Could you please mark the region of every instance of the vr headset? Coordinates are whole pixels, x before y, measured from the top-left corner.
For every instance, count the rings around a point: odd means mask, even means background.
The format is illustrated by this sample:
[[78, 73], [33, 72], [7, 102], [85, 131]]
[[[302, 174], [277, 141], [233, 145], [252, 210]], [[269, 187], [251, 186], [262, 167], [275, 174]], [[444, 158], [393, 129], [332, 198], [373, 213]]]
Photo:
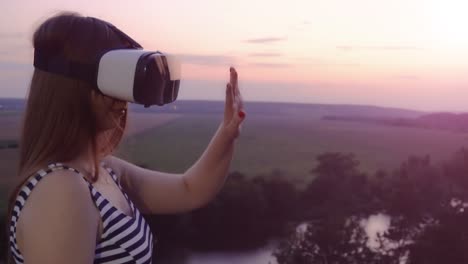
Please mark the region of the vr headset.
[[153, 105], [161, 106], [172, 102], [176, 100], [179, 91], [181, 68], [180, 63], [176, 57], [171, 55], [162, 53], [158, 51], [149, 51], [143, 50], [142, 46], [112, 24], [101, 20], [109, 26], [118, 36], [131, 45], [131, 48], [109, 50], [99, 55], [96, 62], [89, 64], [68, 60], [64, 55], [36, 49], [34, 53], [34, 67], [43, 71], [57, 74], [71, 78], [85, 81], [93, 86], [100, 92], [111, 97], [126, 101], [144, 105], [146, 107]]

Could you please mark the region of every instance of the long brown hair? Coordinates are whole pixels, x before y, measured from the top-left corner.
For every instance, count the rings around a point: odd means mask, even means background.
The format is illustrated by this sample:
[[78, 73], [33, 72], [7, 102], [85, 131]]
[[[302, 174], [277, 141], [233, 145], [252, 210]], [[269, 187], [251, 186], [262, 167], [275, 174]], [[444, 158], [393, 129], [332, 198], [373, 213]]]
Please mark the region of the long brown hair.
[[[104, 151], [108, 153], [115, 149], [123, 136], [127, 117], [126, 112], [116, 124], [116, 128], [112, 129], [103, 138], [97, 139], [100, 134], [97, 116], [92, 107], [91, 92], [96, 87], [83, 81], [73, 79], [35, 69], [31, 81], [27, 98], [26, 108], [23, 118], [21, 137], [19, 143], [19, 160], [15, 185], [10, 194], [7, 221], [8, 246], [10, 232], [9, 227], [13, 207], [17, 196], [22, 186], [34, 172], [52, 162], [66, 162], [72, 160], [89, 149], [90, 144], [92, 149], [94, 173], [90, 179], [93, 183], [98, 179], [99, 168], [98, 155]], [[40, 49], [48, 52], [61, 51], [68, 59], [84, 63], [92, 63], [96, 61], [97, 55], [108, 49], [127, 48], [128, 44], [115, 33], [104, 21], [90, 17], [84, 17], [76, 13], [68, 12], [62, 12], [43, 22], [35, 31], [33, 35], [33, 49]], [[10, 263], [12, 259], [9, 245], [8, 250], [8, 256]]]

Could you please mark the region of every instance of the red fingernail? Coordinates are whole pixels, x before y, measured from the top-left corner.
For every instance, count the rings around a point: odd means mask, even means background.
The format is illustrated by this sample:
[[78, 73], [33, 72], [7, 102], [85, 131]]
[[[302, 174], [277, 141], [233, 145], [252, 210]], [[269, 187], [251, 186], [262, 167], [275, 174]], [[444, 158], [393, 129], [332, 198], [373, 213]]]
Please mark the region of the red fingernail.
[[245, 118], [246, 115], [244, 111], [239, 111], [238, 114], [241, 119]]

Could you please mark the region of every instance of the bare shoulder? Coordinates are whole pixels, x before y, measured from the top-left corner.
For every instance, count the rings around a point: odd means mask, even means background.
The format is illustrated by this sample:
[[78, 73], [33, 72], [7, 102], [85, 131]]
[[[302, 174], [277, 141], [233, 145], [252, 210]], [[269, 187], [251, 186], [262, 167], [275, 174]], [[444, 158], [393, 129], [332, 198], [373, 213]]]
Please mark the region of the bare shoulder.
[[91, 197], [86, 181], [79, 175], [72, 171], [60, 169], [49, 173], [43, 177], [30, 194], [20, 214], [17, 226], [17, 235], [18, 245], [26, 261], [30, 259], [41, 260], [37, 263], [70, 263], [70, 259], [74, 259], [73, 263], [86, 263], [94, 258], [95, 239], [99, 221], [99, 216]]
[[27, 200], [21, 213], [21, 215], [30, 213], [41, 212], [52, 210], [68, 209], [67, 206], [82, 205], [88, 205], [92, 208], [93, 204], [88, 187], [88, 185], [82, 177], [76, 173], [68, 170], [61, 169], [50, 172], [46, 175], [37, 183]]

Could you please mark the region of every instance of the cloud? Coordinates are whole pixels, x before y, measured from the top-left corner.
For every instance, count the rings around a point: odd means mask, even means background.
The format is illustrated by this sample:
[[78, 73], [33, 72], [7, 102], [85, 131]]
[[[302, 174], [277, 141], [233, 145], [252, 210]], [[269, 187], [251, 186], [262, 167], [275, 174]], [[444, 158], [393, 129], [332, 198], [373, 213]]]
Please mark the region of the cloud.
[[255, 44], [262, 44], [273, 43], [287, 40], [287, 38], [283, 37], [265, 37], [263, 38], [259, 38], [249, 39], [245, 40], [245, 42]]
[[315, 67], [315, 66], [320, 67], [332, 66], [335, 67], [359, 67], [363, 64], [356, 62], [343, 62], [335, 60], [331, 60], [315, 57], [295, 57], [294, 60], [298, 62], [298, 64], [310, 66]]
[[280, 63], [251, 63], [248, 65], [260, 67], [273, 68], [281, 68], [290, 67], [291, 65], [292, 64]]
[[0, 39], [4, 40], [7, 39], [23, 39], [25, 35], [24, 33], [16, 32], [3, 32], [1, 33], [0, 34]]
[[18, 62], [4, 61], [0, 61], [0, 69], [1, 71], [5, 71], [30, 70], [33, 68], [32, 64], [28, 63]]
[[312, 24], [309, 20], [305, 19], [302, 19], [289, 26], [289, 30], [300, 31], [304, 31], [310, 29], [310, 27]]
[[5, 62], [14, 62], [12, 61], [19, 62], [28, 62], [32, 60], [33, 55], [33, 51], [30, 49], [15, 47], [11, 48], [5, 48], [0, 46], [0, 63]]
[[419, 80], [420, 78], [419, 76], [415, 75], [395, 75], [397, 76], [392, 76], [393, 79], [406, 80]]
[[235, 60], [235, 58], [231, 56], [219, 55], [208, 55], [186, 54], [178, 54], [182, 63], [192, 64], [203, 65], [221, 65], [232, 64]]
[[415, 46], [397, 46], [399, 45], [393, 46], [392, 45], [386, 46], [358, 46], [344, 45], [340, 45], [342, 46], [337, 46], [336, 48], [343, 51], [356, 51], [360, 50], [377, 51], [418, 51], [423, 50], [423, 48]]
[[24, 58], [29, 57], [33, 50], [32, 43], [27, 39], [25, 34], [21, 33], [11, 32], [0, 32], [0, 61], [14, 61], [20, 58]]
[[329, 64], [333, 66], [344, 67], [359, 67], [362, 65], [359, 63], [337, 63], [333, 64]]
[[250, 53], [249, 56], [252, 57], [278, 57], [282, 55], [279, 53], [260, 52], [256, 53]]

